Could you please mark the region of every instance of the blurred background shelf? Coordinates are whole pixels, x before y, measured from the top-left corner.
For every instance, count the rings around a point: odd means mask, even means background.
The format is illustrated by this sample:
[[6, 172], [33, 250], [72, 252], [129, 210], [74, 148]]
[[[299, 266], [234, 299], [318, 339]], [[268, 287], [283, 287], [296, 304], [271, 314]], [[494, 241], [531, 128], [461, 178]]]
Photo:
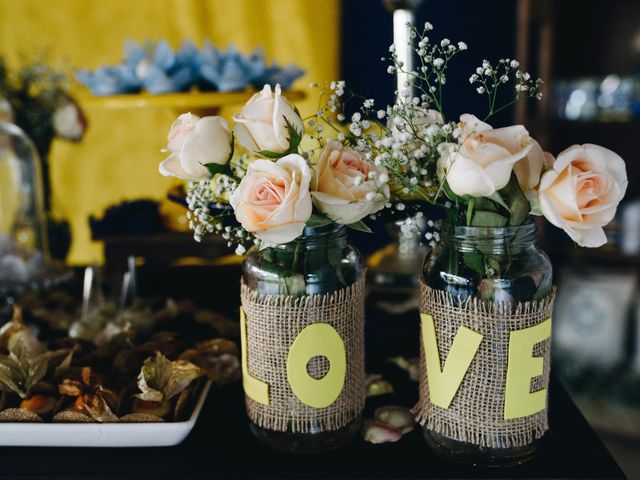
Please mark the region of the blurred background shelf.
[[[158, 94], [144, 93], [138, 93], [103, 96], [97, 96], [86, 93], [77, 98], [82, 106], [88, 109], [138, 109], [161, 108], [170, 108], [184, 110], [191, 110], [216, 109], [231, 105], [243, 105], [257, 90], [249, 89], [244, 91], [234, 92], [204, 92], [196, 91], [177, 93]], [[295, 101], [305, 98], [305, 94], [300, 90], [289, 90], [285, 92], [288, 99]]]

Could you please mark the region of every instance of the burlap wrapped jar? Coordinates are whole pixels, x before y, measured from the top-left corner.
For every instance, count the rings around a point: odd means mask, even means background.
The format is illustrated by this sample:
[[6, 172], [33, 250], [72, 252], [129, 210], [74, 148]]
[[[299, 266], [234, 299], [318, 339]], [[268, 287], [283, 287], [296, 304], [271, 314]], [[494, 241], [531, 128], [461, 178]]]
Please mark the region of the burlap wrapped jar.
[[482, 465], [509, 465], [523, 462], [534, 455], [538, 443], [548, 429], [547, 412], [547, 390], [550, 369], [551, 319], [553, 296], [551, 266], [547, 256], [535, 246], [535, 224], [516, 227], [492, 228], [470, 227], [445, 227], [442, 241], [426, 259], [420, 281], [421, 357], [420, 400], [414, 410], [423, 428], [428, 444], [439, 454], [453, 460]]
[[247, 413], [254, 436], [269, 446], [292, 453], [325, 451], [335, 448], [352, 438], [359, 430], [365, 395], [364, 372], [364, 277], [360, 255], [347, 243], [344, 226], [335, 226], [305, 229], [304, 235], [290, 244], [270, 246], [262, 249], [252, 248], [244, 258], [241, 292], [242, 308], [241, 317], [243, 344], [243, 380]]

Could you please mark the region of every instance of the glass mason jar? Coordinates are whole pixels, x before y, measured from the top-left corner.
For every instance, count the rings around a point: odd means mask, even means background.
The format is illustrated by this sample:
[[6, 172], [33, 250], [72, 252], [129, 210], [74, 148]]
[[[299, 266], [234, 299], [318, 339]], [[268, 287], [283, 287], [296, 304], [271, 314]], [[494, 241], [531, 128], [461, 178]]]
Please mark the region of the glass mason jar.
[[[552, 291], [552, 267], [548, 256], [535, 245], [536, 235], [536, 224], [532, 222], [520, 226], [496, 228], [443, 225], [442, 240], [426, 257], [423, 264], [422, 278], [429, 287], [449, 293], [455, 302], [462, 302], [471, 296], [489, 302], [515, 303], [544, 299]], [[441, 456], [454, 461], [485, 466], [508, 466], [522, 463], [532, 458], [536, 451], [538, 441], [521, 447], [503, 448], [491, 448], [453, 439], [424, 427], [423, 432], [427, 443]]]
[[[269, 246], [261, 249], [257, 246], [252, 247], [245, 256], [242, 266], [242, 276], [244, 284], [252, 290], [261, 294], [274, 295], [287, 295], [297, 297], [308, 295], [329, 294], [352, 285], [361, 278], [364, 273], [363, 263], [359, 252], [347, 242], [346, 227], [337, 223], [326, 226], [318, 227], [306, 227], [302, 235], [290, 243]], [[341, 428], [329, 431], [318, 424], [308, 433], [294, 432], [290, 421], [286, 431], [278, 431], [260, 427], [249, 420], [251, 430], [255, 437], [264, 444], [273, 448], [290, 453], [318, 453], [338, 448], [350, 440], [359, 432], [362, 420], [362, 412], [358, 412], [353, 420]]]

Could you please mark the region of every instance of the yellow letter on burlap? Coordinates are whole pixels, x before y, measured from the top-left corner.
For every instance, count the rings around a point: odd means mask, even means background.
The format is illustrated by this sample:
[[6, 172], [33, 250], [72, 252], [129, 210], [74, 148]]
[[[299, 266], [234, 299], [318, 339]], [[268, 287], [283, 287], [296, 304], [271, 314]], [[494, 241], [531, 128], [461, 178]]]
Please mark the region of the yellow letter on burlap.
[[247, 334], [246, 317], [243, 309], [241, 306], [240, 312], [241, 354], [241, 361], [243, 384], [243, 388], [246, 395], [257, 402], [268, 406], [270, 402], [269, 395], [269, 385], [266, 383], [252, 376], [249, 371], [248, 364], [248, 345]]
[[[338, 332], [330, 325], [326, 323], [315, 323], [307, 326], [299, 333], [291, 346], [287, 359], [287, 376], [290, 387], [301, 402], [313, 408], [324, 408], [329, 406], [339, 397], [344, 385], [346, 373], [346, 353], [344, 343]], [[329, 370], [321, 379], [314, 379], [307, 371], [307, 364], [314, 356], [325, 356], [329, 361]]]
[[543, 374], [544, 368], [544, 357], [532, 357], [534, 346], [550, 337], [551, 333], [551, 317], [543, 322], [527, 328], [510, 332], [508, 363], [505, 392], [505, 398], [504, 419], [511, 419], [518, 418], [534, 414], [543, 410], [546, 405], [547, 390], [543, 389], [530, 393], [532, 379]]
[[437, 339], [433, 317], [428, 314], [421, 314], [422, 326], [422, 335], [429, 389], [430, 402], [442, 408], [448, 409], [482, 341], [483, 335], [463, 326], [457, 332], [448, 355], [444, 363], [444, 368], [441, 368], [441, 362], [437, 343]]

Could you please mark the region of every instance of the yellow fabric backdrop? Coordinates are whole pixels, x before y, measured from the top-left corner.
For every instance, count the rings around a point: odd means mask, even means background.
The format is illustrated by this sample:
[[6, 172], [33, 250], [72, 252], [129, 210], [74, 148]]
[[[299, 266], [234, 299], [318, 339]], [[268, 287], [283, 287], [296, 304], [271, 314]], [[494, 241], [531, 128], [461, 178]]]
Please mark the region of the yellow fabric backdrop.
[[[337, 78], [339, 41], [339, 0], [58, 0], [51, 2], [40, 0], [0, 0], [0, 52], [12, 66], [18, 65], [20, 54], [30, 56], [47, 49], [49, 63], [60, 66], [92, 69], [101, 65], [115, 63], [121, 59], [123, 41], [127, 38], [137, 41], [167, 39], [175, 48], [184, 40], [193, 40], [199, 47], [205, 38], [210, 38], [215, 45], [226, 48], [231, 42], [244, 52], [259, 46], [264, 47], [268, 61], [274, 59], [283, 65], [293, 61], [307, 72], [294, 88], [306, 89], [310, 81], [322, 82]], [[119, 110], [92, 108], [86, 110], [90, 126], [84, 141], [76, 145], [56, 140], [50, 156], [54, 209], [57, 214], [72, 221], [73, 241], [69, 261], [75, 264], [92, 262], [101, 259], [101, 245], [91, 241], [87, 216], [99, 214], [109, 205], [125, 199], [146, 198], [161, 199], [175, 181], [160, 176], [156, 168], [164, 154], [160, 153], [169, 127], [176, 113], [173, 109]], [[311, 112], [315, 104], [312, 98], [298, 104], [302, 114]], [[229, 118], [237, 108], [228, 108], [221, 113]]]

